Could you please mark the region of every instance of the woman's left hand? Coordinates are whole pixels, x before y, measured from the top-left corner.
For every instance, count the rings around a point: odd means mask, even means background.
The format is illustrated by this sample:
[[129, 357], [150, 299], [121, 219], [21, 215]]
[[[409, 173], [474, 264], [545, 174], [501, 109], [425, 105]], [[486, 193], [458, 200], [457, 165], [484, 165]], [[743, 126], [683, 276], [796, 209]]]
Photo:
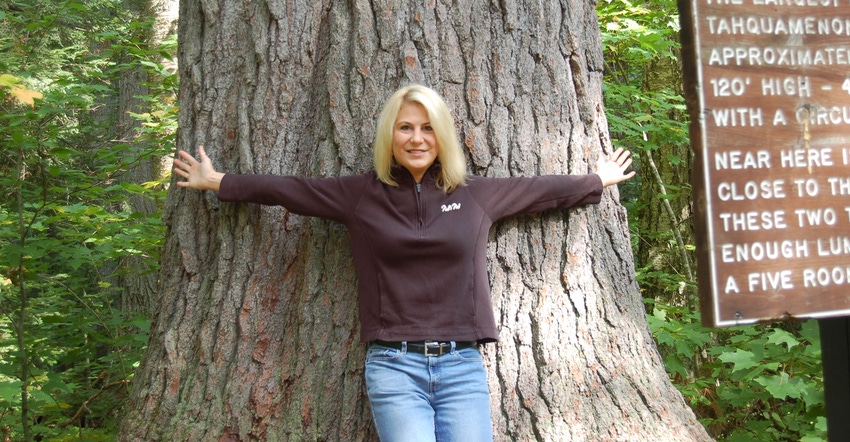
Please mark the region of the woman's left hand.
[[618, 148], [615, 152], [607, 156], [601, 154], [597, 162], [596, 173], [602, 179], [603, 188], [629, 179], [635, 175], [634, 170], [626, 174], [626, 171], [632, 163], [632, 160], [630, 151]]

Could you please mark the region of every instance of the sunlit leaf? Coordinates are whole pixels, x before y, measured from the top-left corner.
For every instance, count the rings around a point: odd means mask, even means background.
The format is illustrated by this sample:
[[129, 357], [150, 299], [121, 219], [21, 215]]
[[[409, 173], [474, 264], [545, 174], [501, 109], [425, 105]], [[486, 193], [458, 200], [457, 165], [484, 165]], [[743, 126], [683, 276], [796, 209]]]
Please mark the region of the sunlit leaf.
[[10, 89], [10, 94], [22, 103], [28, 105], [32, 107], [35, 105], [34, 100], [43, 98], [43, 94], [40, 92], [30, 90], [16, 86], [12, 86]]

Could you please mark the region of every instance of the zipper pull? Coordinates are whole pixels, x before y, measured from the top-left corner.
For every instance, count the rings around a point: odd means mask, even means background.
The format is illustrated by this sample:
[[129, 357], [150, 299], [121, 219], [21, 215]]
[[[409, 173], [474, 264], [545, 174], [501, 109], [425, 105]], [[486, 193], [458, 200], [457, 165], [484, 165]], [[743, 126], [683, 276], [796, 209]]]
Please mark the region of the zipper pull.
[[416, 183], [416, 191], [417, 193], [421, 193], [421, 183]]

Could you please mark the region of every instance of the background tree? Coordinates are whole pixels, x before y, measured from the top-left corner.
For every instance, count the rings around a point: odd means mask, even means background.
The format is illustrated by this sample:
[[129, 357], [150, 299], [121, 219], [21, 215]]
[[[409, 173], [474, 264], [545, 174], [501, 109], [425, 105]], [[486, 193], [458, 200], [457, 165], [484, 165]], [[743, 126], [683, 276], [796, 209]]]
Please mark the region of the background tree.
[[690, 192], [691, 154], [682, 89], [682, 78], [678, 39], [678, 16], [670, 12], [676, 10], [676, 1], [656, 0], [635, 3], [611, 0], [599, 3], [598, 11], [604, 24], [605, 96], [614, 144], [635, 150], [640, 178], [627, 186], [628, 203], [640, 283], [644, 296], [666, 304], [694, 307], [696, 302], [694, 258], [692, 254], [694, 241]]
[[[397, 86], [416, 81], [436, 87], [453, 107], [474, 173], [496, 176], [586, 172], [598, 154], [611, 150], [601, 98], [602, 56], [593, 3], [522, 0], [513, 3], [356, 1], [352, 2], [188, 1], [180, 5], [180, 147], [191, 151], [203, 143], [219, 169], [226, 172], [325, 175], [356, 173], [369, 169], [373, 123], [383, 101]], [[148, 351], [135, 379], [132, 406], [123, 423], [121, 439], [223, 440], [260, 439], [360, 440], [373, 438], [361, 372], [363, 348], [357, 337], [355, 281], [343, 227], [327, 221], [297, 217], [280, 208], [218, 203], [214, 195], [172, 189], [166, 204], [165, 221], [169, 230], [161, 264], [162, 306], [155, 319]], [[708, 439], [706, 434], [667, 379], [645, 321], [634, 275], [624, 213], [611, 189], [600, 206], [510, 220], [495, 227], [490, 252], [494, 301], [502, 329], [502, 341], [486, 350], [498, 439], [584, 440], [589, 439]]]
[[[110, 0], [53, 1], [47, 0], [16, 0], [0, 4], [0, 439], [30, 441], [70, 435], [88, 440], [109, 439], [122, 398], [126, 397], [133, 368], [147, 339], [148, 319], [120, 310], [115, 281], [156, 268], [163, 233], [157, 213], [135, 212], [125, 203], [130, 196], [155, 201], [162, 186], [154, 182], [144, 185], [124, 178], [126, 171], [158, 154], [155, 148], [140, 149], [129, 139], [115, 141], [116, 112], [101, 111], [117, 94], [118, 78], [122, 69], [153, 65], [163, 54], [136, 36], [149, 25], [126, 13], [121, 3]], [[165, 136], [151, 146], [173, 152]], [[119, 263], [134, 259], [136, 266], [104, 265], [107, 261]], [[164, 79], [158, 74], [150, 76], [152, 84]]]
[[[132, 166], [118, 178], [124, 183], [139, 184], [161, 181], [170, 170], [170, 157], [158, 155], [146, 156], [142, 161], [135, 161], [139, 152], [162, 151], [160, 144], [169, 136], [173, 134], [174, 128], [163, 126], [163, 120], [167, 121], [176, 104], [173, 92], [176, 87], [176, 65], [173, 61], [173, 38], [176, 34], [178, 15], [177, 0], [125, 0], [122, 4], [122, 11], [136, 23], [145, 24], [131, 29], [132, 37], [142, 45], [139, 49], [128, 45], [121, 58], [125, 67], [119, 71], [115, 87], [115, 94], [108, 97], [109, 103], [101, 110], [114, 118], [112, 139], [127, 145], [123, 160], [131, 162]], [[158, 273], [150, 271], [136, 271], [145, 265], [145, 257], [129, 256], [114, 264], [128, 270], [119, 273], [115, 285], [119, 289], [120, 305], [123, 310], [152, 315], [158, 305]], [[163, 207], [143, 192], [129, 197], [120, 203], [133, 212], [147, 216], [157, 216]], [[148, 48], [162, 48], [167, 57], [149, 57]], [[135, 62], [143, 56], [146, 64]], [[105, 268], [113, 267], [104, 263]]]

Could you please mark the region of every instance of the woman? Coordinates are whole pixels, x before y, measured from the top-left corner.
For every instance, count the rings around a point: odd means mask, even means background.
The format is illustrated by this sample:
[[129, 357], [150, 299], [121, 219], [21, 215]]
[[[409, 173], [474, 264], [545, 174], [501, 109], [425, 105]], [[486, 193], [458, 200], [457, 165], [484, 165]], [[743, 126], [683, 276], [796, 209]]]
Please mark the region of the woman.
[[490, 302], [486, 255], [488, 233], [492, 223], [507, 216], [599, 202], [603, 187], [631, 178], [635, 172], [624, 173], [631, 163], [630, 152], [619, 149], [609, 158], [600, 158], [594, 174], [503, 178], [467, 177], [464, 153], [459, 144], [453, 118], [443, 99], [434, 90], [415, 84], [398, 90], [386, 103], [377, 124], [374, 146], [374, 171], [361, 175], [327, 178], [224, 174], [216, 171], [201, 146], [198, 160], [181, 150], [173, 171], [184, 179], [177, 186], [218, 191], [220, 200], [284, 206], [293, 213], [338, 220], [348, 227], [358, 282], [361, 340], [368, 344], [365, 371], [367, 391], [379, 438], [384, 441], [492, 441], [488, 388], [479, 345], [497, 340], [498, 332]]

